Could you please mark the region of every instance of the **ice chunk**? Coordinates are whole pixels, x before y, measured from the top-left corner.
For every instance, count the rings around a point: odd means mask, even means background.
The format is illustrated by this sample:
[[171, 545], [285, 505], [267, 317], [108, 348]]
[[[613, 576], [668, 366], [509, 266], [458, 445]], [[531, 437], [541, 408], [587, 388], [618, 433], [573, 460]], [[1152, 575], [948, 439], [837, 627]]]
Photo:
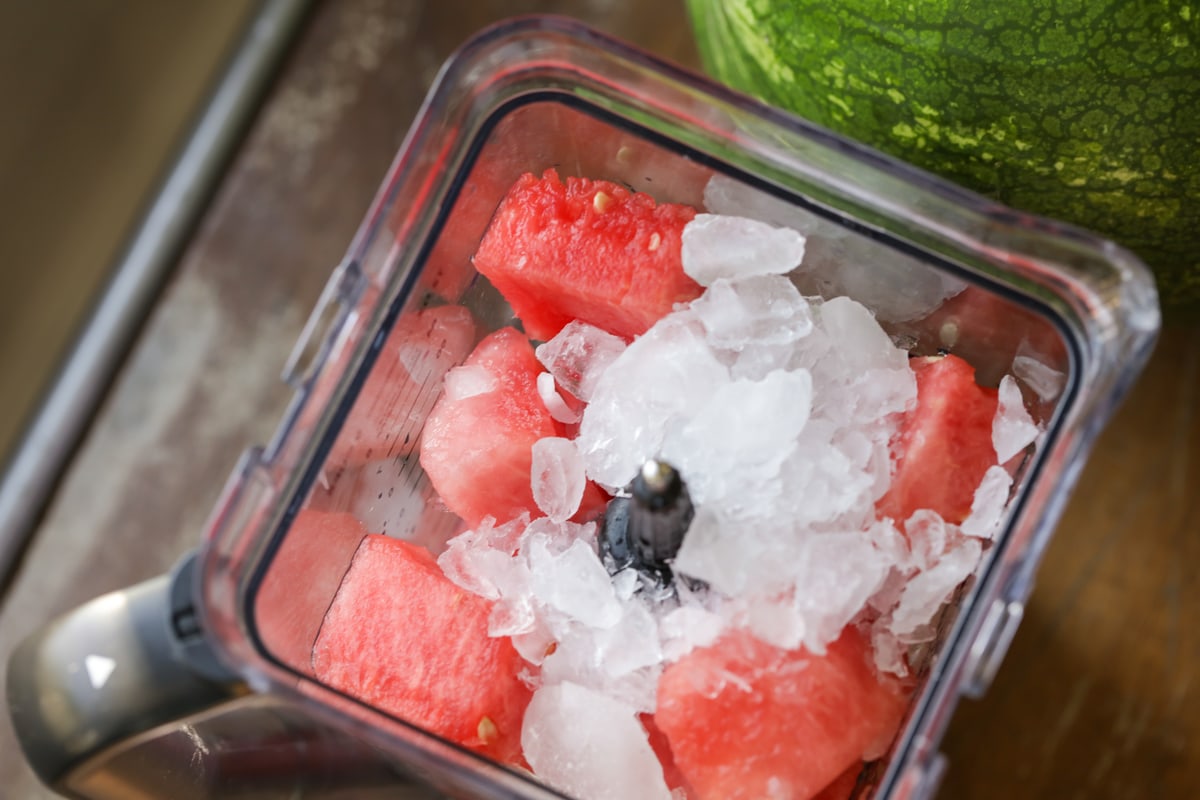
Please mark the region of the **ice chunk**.
[[739, 623], [761, 640], [780, 648], [790, 650], [801, 647], [809, 630], [804, 614], [792, 603], [784, 602], [777, 598], [772, 597], [750, 596], [732, 606], [733, 615]]
[[674, 661], [696, 648], [709, 646], [718, 639], [725, 627], [723, 617], [696, 604], [684, 604], [662, 616], [659, 626], [664, 658], [668, 661]]
[[708, 507], [702, 506], [697, 511], [673, 563], [673, 567], [676, 572], [704, 581], [715, 589], [729, 596], [737, 595], [748, 587], [754, 575], [753, 570], [755, 558], [759, 551], [759, 538], [751, 528], [744, 537], [740, 533]]
[[559, 555], [552, 554], [542, 537], [533, 537], [529, 544], [529, 554], [533, 593], [539, 601], [586, 625], [596, 627], [610, 627], [618, 622], [622, 614], [622, 609], [616, 597], [607, 571], [589, 544], [583, 540], [577, 540]]
[[909, 408], [916, 401], [916, 381], [908, 362], [907, 353], [895, 345], [867, 308], [849, 298], [835, 298], [820, 304], [817, 315], [818, 330], [802, 341], [793, 358], [794, 366], [807, 366], [813, 373], [814, 382], [823, 388], [814, 409], [841, 425], [859, 425], [876, 421]]
[[739, 379], [760, 380], [773, 370], [788, 369], [795, 350], [794, 344], [766, 344], [752, 342], [736, 352], [730, 364], [730, 373], [732, 378]]
[[704, 206], [711, 214], [739, 215], [753, 217], [780, 227], [791, 228], [806, 235], [829, 224], [815, 214], [732, 178], [717, 174], [711, 177], [704, 190]]
[[484, 367], [480, 365], [466, 365], [453, 368], [447, 372], [444, 379], [445, 393], [448, 398], [453, 401], [460, 400], [494, 391], [498, 385], [496, 376]]
[[[812, 397], [812, 378], [806, 370], [783, 371], [775, 370], [760, 381], [736, 380], [718, 387], [689, 420], [669, 430], [663, 441], [662, 452], [665, 459], [676, 466], [686, 478], [694, 501], [703, 503], [734, 495], [730, 488], [752, 490], [754, 484], [778, 474], [781, 465], [794, 449], [796, 438], [808, 420]], [[737, 478], [752, 476], [749, 487]]]
[[907, 353], [897, 347], [880, 325], [870, 310], [862, 304], [846, 297], [837, 297], [822, 303], [820, 308], [821, 323], [834, 346], [840, 353], [840, 360], [850, 371], [863, 371], [879, 369], [897, 369], [907, 365]]
[[540, 398], [554, 420], [567, 424], [574, 424], [580, 420], [581, 414], [570, 407], [558, 392], [553, 375], [547, 372], [543, 372], [538, 375], [536, 382], [536, 387]]
[[662, 662], [663, 655], [659, 639], [658, 626], [654, 617], [644, 604], [636, 599], [623, 604], [623, 612], [621, 620], [611, 628], [598, 631], [596, 637], [596, 657], [604, 673], [613, 678], [619, 678], [640, 668], [656, 666]]
[[793, 603], [805, 619], [804, 644], [812, 653], [823, 653], [827, 645], [838, 637], [843, 629], [859, 612], [884, 583], [891, 566], [890, 560], [874, 546], [870, 539], [857, 531], [807, 536], [799, 553]]
[[534, 633], [538, 628], [538, 617], [530, 594], [521, 592], [503, 598], [493, 606], [488, 622], [488, 635], [494, 637], [513, 637]]
[[1036, 439], [1039, 432], [1025, 407], [1020, 387], [1012, 376], [1007, 375], [1000, 381], [997, 413], [993, 421], [993, 446], [997, 454], [999, 463], [1004, 464], [1023, 450]]
[[872, 504], [882, 497], [890, 487], [892, 463], [889, 442], [897, 421], [884, 418], [861, 427], [837, 431], [833, 443], [847, 459], [853, 469], [861, 473], [867, 484], [867, 494]]
[[[777, 527], [772, 541], [761, 540], [753, 531], [742, 531], [742, 538], [753, 540], [742, 545], [760, 551], [756, 559], [739, 563], [746, 586], [721, 606], [721, 614], [731, 624], [749, 629], [760, 639], [781, 648], [793, 649], [802, 645], [816, 653], [821, 653], [879, 592], [891, 574], [891, 559], [874, 545], [872, 539], [857, 530], [836, 533], [790, 532]], [[727, 557], [727, 563], [741, 557], [736, 554]]]
[[[553, 651], [543, 659], [540, 678], [544, 686], [568, 682], [605, 694], [639, 712], [651, 713], [655, 710], [657, 698], [657, 681], [662, 667], [656, 662], [662, 658], [658, 650], [647, 654], [646, 647], [634, 647], [625, 652], [618, 651], [613, 666], [604, 662], [602, 654], [606, 641], [618, 641], [620, 630], [592, 628], [576, 623], [559, 633]], [[659, 642], [642, 639], [640, 644], [657, 648]], [[655, 660], [652, 665], [632, 666], [648, 658]], [[642, 658], [625, 658], [641, 653]]]
[[451, 581], [470, 592], [492, 600], [500, 599], [501, 593], [500, 586], [505, 580], [507, 570], [515, 566], [512, 557], [502, 551], [484, 547], [472, 547], [460, 545], [461, 537], [457, 537], [438, 558], [438, 564]]
[[633, 596], [639, 585], [640, 582], [638, 570], [632, 568], [628, 568], [620, 571], [613, 576], [612, 581], [615, 593], [618, 598], [623, 601], [629, 600]]
[[792, 229], [775, 227], [767, 223], [744, 217], [707, 214], [699, 214], [683, 228], [681, 255], [684, 271], [701, 285], [707, 286], [722, 278], [733, 280], [755, 276], [785, 274], [799, 265], [804, 255], [804, 236]]
[[702, 580], [714, 589], [730, 597], [735, 597], [749, 590], [766, 593], [787, 590], [795, 575], [796, 539], [793, 530], [786, 520], [762, 519], [746, 522], [721, 517], [709, 506], [700, 506], [672, 563], [676, 572]]
[[538, 507], [547, 517], [556, 522], [564, 522], [578, 511], [586, 485], [583, 460], [573, 440], [559, 437], [544, 437], [532, 445], [532, 459], [531, 474], [533, 498]]
[[908, 540], [896, 527], [891, 520], [885, 518], [870, 525], [866, 532], [867, 537], [889, 567], [880, 585], [867, 602], [869, 607], [885, 614], [895, 607], [912, 571], [910, 565], [913, 561]]
[[661, 767], [634, 709], [595, 691], [568, 682], [543, 687], [535, 693], [525, 713], [521, 738], [523, 753], [537, 776], [569, 796], [591, 800], [672, 800]]
[[556, 522], [546, 517], [540, 517], [528, 522], [519, 544], [522, 552], [527, 552], [529, 543], [535, 540], [542, 542], [550, 552], [556, 555], [563, 553], [577, 541], [591, 542], [595, 540], [596, 526], [594, 522], [583, 523], [563, 522]]
[[700, 507], [690, 525], [673, 563], [674, 571], [704, 581], [714, 588], [728, 595], [734, 595], [747, 586], [750, 576], [744, 574], [745, 566], [741, 556], [749, 542], [741, 542], [737, 536], [727, 534], [725, 523], [708, 507]]
[[892, 615], [891, 629], [902, 641], [913, 642], [926, 641], [932, 638], [932, 631], [926, 629], [936, 613], [952, 594], [977, 568], [982, 552], [982, 547], [978, 539], [964, 538], [948, 551], [934, 567], [919, 573], [908, 582]]
[[583, 417], [577, 442], [584, 459], [588, 476], [611, 490], [626, 485], [645, 461], [659, 455], [664, 432], [674, 421], [689, 418], [696, 407], [729, 380], [728, 370], [716, 357], [705, 341], [703, 327], [689, 311], [669, 314], [628, 347], [603, 373]]
[[901, 533], [895, 524], [888, 518], [875, 520], [865, 528], [865, 537], [872, 545], [889, 563], [901, 566], [906, 566], [912, 556], [907, 536]]
[[962, 533], [968, 536], [984, 539], [990, 539], [994, 537], [1002, 520], [1009, 498], [1012, 482], [1010, 474], [1002, 466], [993, 466], [986, 471], [974, 495], [970, 513], [961, 526]]
[[557, 383], [580, 400], [590, 401], [601, 374], [625, 349], [626, 343], [621, 338], [586, 323], [572, 320], [556, 336], [536, 348], [536, 356], [547, 369]]
[[834, 439], [842, 433], [826, 419], [812, 419], [798, 437], [796, 448], [781, 467], [781, 496], [776, 513], [784, 513], [797, 524], [807, 525], [838, 520], [847, 525], [858, 528], [872, 511], [872, 488], [876, 479], [872, 471], [874, 462], [870, 456], [860, 463], [846, 454], [848, 448], [858, 458], [861, 443], [850, 437], [845, 448]]
[[506, 588], [513, 586], [514, 581], [521, 585], [521, 577], [512, 574], [520, 565], [510, 556], [517, 548], [519, 540], [529, 523], [529, 515], [525, 514], [498, 527], [492, 517], [486, 517], [474, 530], [469, 530], [451, 539], [438, 558], [438, 563], [448, 578], [462, 588], [489, 599], [498, 599]]
[[723, 279], [714, 282], [702, 295], [691, 303], [691, 307], [705, 327], [707, 340], [714, 346], [740, 352], [748, 346], [767, 347], [790, 344], [810, 333], [813, 325], [808, 303], [789, 280], [778, 275], [753, 276], [733, 283]]
[[906, 648], [884, 623], [890, 622], [890, 618], [881, 618], [871, 629], [871, 639], [875, 665], [881, 673], [888, 673], [901, 677], [906, 677], [909, 672], [905, 655]]
[[964, 282], [926, 263], [877, 242], [844, 226], [725, 176], [715, 175], [709, 180], [704, 193], [705, 207], [714, 214], [739, 214], [798, 231], [806, 237], [805, 253], [802, 265], [791, 276], [803, 293], [826, 297], [849, 296], [863, 304], [885, 322], [904, 322], [924, 317], [966, 287]]
[[892, 567], [877, 590], [868, 601], [869, 607], [885, 615], [896, 607], [910, 577], [910, 571], [900, 569], [896, 567]]
[[1065, 384], [1066, 378], [1062, 372], [1055, 370], [1032, 356], [1020, 354], [1013, 359], [1012, 369], [1014, 376], [1020, 379], [1036, 393], [1042, 401], [1052, 401], [1060, 395]]
[[931, 265], [833, 223], [827, 223], [809, 234], [805, 263], [792, 276], [802, 292], [828, 297], [846, 296], [854, 299], [870, 309], [880, 320], [891, 323], [901, 323], [926, 317], [943, 303], [966, 288], [966, 283]]
[[949, 531], [945, 522], [937, 512], [926, 509], [915, 511], [904, 524], [906, 536], [910, 547], [911, 557], [908, 564], [919, 570], [926, 570], [935, 565], [947, 549], [949, 538]]
[[534, 627], [529, 631], [512, 635], [511, 640], [514, 647], [524, 660], [534, 665], [542, 665], [547, 657], [554, 649], [556, 645], [555, 635], [546, 621], [541, 615], [534, 613]]

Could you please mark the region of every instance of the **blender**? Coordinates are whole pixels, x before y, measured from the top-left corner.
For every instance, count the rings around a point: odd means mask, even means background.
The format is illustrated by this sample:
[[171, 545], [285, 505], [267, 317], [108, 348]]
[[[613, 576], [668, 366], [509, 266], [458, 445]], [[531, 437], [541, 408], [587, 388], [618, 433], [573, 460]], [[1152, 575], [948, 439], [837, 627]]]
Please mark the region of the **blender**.
[[[473, 38], [444, 66], [342, 263], [335, 270], [283, 373], [296, 395], [271, 442], [247, 451], [214, 510], [199, 548], [170, 575], [94, 601], [32, 636], [13, 654], [7, 686], [9, 711], [30, 763], [49, 786], [74, 797], [372, 796], [534, 798], [566, 796], [518, 764], [502, 764], [318, 676], [313, 657], [324, 623], [366, 537], [352, 529], [305, 526], [312, 512], [352, 516], [366, 530], [439, 554], [465, 526], [439, 499], [417, 455], [424, 424], [444, 391], [444, 379], [479, 338], [513, 323], [512, 307], [471, 261], [507, 189], [522, 175], [554, 168], [563, 174], [603, 178], [660, 201], [741, 214], [806, 234], [810, 269], [792, 279], [807, 296], [848, 296], [869, 309], [895, 344], [917, 355], [949, 350], [974, 364], [980, 384], [996, 386], [1006, 374], [1017, 373], [1042, 435], [1018, 465], [1003, 519], [978, 568], [936, 621], [936, 636], [909, 653], [917, 685], [898, 733], [856, 781], [855, 798], [931, 797], [943, 764], [935, 746], [959, 697], [983, 693], [1015, 632], [1043, 550], [1088, 449], [1148, 355], [1158, 327], [1157, 303], [1149, 273], [1132, 255], [1083, 231], [1015, 212], [665, 63], [568, 20], [539, 16], [500, 24]], [[404, 341], [395, 358], [390, 347], [413, 320], [441, 309], [460, 309], [474, 330], [464, 341], [446, 330]], [[388, 418], [383, 437], [369, 422]]]

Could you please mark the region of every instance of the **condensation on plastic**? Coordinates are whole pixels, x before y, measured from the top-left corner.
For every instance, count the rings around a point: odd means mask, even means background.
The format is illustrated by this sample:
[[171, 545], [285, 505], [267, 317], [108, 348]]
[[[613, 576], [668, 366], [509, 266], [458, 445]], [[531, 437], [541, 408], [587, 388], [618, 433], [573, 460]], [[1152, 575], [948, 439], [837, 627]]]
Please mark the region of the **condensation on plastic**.
[[[1023, 468], [1007, 522], [973, 584], [964, 590], [958, 612], [942, 619], [940, 651], [929, 655], [924, 686], [878, 780], [877, 798], [890, 797], [936, 766], [936, 746], [960, 693], [981, 688], [1012, 632], [995, 618], [999, 607], [1019, 613], [1038, 562], [1090, 446], [1149, 354], [1158, 328], [1158, 307], [1150, 274], [1130, 253], [1082, 231], [1012, 211], [793, 117], [750, 100], [568, 20], [535, 16], [492, 27], [469, 42], [445, 65], [286, 369], [297, 396], [270, 446], [245, 458], [211, 519], [203, 560], [203, 615], [226, 657], [256, 689], [304, 699], [313, 713], [368, 735], [440, 786], [484, 797], [552, 797], [545, 788], [321, 686], [299, 665], [289, 665], [263, 645], [253, 612], [254, 594], [297, 509], [339, 478], [326, 472], [325, 458], [343, 443], [338, 429], [354, 418], [356, 399], [398, 319], [444, 305], [466, 305], [486, 332], [510, 320], [504, 303], [470, 267], [469, 256], [508, 183], [521, 173], [555, 166], [567, 173], [620, 180], [661, 200], [702, 204], [704, 182], [715, 173], [822, 230], [832, 227], [869, 251], [917, 264], [967, 288], [939, 309], [916, 319], [895, 319], [888, 332], [925, 349], [950, 337], [986, 380], [998, 380], [1018, 354], [1031, 355], [1066, 377], [1061, 393], [1033, 407], [1047, 431], [1037, 453]], [[384, 453], [418, 506], [426, 491], [415, 456], [394, 445]], [[454, 521], [417, 512], [388, 534], [436, 542]], [[425, 410], [440, 388], [440, 373], [432, 367], [407, 401]], [[346, 569], [349, 555], [342, 553], [333, 568]], [[996, 629], [999, 641], [975, 641]]]

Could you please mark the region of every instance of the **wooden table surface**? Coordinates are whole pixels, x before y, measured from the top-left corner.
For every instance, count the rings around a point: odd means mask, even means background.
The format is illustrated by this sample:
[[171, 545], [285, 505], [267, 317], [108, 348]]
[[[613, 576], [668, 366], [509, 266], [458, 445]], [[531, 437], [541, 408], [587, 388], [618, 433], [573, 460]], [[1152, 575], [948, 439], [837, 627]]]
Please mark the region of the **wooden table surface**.
[[[0, 610], [0, 660], [20, 637], [52, 617], [94, 596], [161, 573], [196, 542], [205, 517], [244, 446], [268, 438], [288, 396], [276, 377], [309, 310], [352, 235], [442, 60], [468, 35], [493, 20], [523, 12], [568, 13], [678, 62], [694, 66], [696, 58], [681, 3], [628, 0], [342, 0], [324, 3], [314, 15], [75, 459]], [[1164, 336], [1150, 366], [1096, 448], [1050, 549], [1012, 650], [989, 694], [980, 702], [964, 702], [942, 745], [951, 763], [940, 798], [1190, 798], [1200, 796], [1200, 633], [1200, 588], [1196, 579], [1200, 433], [1193, 413], [1200, 399], [1200, 330], [1172, 330]], [[4, 798], [47, 797], [19, 756], [6, 715], [0, 715], [0, 784]]]

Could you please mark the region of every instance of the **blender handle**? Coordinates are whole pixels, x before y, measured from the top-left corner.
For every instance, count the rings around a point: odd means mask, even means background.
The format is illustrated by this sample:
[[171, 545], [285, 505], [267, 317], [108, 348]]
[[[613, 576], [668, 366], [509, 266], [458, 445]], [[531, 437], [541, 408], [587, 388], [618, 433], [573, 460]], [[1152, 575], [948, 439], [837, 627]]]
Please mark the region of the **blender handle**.
[[47, 786], [55, 786], [87, 759], [128, 738], [217, 705], [244, 691], [239, 677], [222, 666], [205, 641], [191, 597], [195, 557], [192, 552], [171, 573], [87, 602], [21, 641], [10, 657], [6, 683], [7, 702], [16, 736], [34, 772]]

